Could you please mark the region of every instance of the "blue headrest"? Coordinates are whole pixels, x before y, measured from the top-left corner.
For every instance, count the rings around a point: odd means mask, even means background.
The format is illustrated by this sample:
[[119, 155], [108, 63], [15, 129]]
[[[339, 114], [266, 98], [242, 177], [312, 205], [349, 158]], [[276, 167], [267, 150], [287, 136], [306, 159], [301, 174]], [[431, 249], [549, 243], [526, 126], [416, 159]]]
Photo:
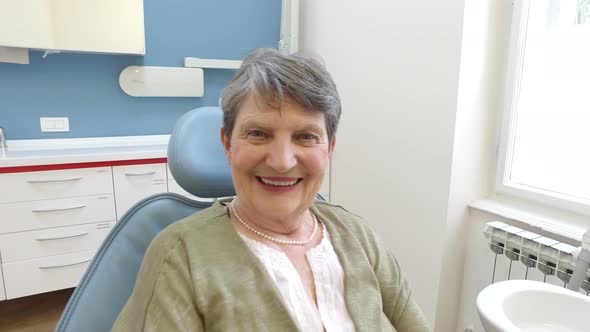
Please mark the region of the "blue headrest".
[[201, 107], [188, 112], [178, 119], [171, 135], [168, 147], [168, 157], [169, 169], [177, 183], [186, 191], [198, 197], [205, 198], [213, 198], [231, 196], [235, 195], [230, 168], [227, 162], [223, 146], [220, 140], [220, 132], [223, 117], [222, 110], [218, 107]]

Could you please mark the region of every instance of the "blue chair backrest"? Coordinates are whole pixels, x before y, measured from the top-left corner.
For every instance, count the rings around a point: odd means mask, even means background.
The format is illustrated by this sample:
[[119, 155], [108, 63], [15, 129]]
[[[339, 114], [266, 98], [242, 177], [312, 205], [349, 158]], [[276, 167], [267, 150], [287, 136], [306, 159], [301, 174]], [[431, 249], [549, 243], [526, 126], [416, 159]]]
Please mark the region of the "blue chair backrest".
[[[69, 301], [55, 331], [73, 332], [84, 331], [110, 331], [115, 320], [131, 294], [145, 252], [152, 239], [163, 229], [172, 223], [210, 206], [213, 203], [194, 201], [179, 195], [170, 193], [162, 193], [147, 198], [139, 202], [121, 217], [100, 247]], [[197, 197], [210, 198], [233, 196], [234, 192], [231, 175], [220, 140], [220, 129], [222, 125], [222, 111], [217, 107], [204, 107], [188, 112], [179, 119], [171, 136], [168, 148], [168, 161], [171, 173], [181, 187]]]

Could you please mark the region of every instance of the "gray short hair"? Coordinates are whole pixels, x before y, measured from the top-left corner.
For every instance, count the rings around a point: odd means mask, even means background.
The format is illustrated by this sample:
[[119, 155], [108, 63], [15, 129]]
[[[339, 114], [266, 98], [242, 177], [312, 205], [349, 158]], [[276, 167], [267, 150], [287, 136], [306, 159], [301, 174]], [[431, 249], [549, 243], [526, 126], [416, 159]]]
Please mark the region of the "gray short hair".
[[223, 125], [226, 135], [230, 138], [242, 101], [250, 94], [257, 98], [261, 98], [269, 105], [278, 109], [285, 98], [292, 98], [303, 106], [306, 110], [324, 113], [328, 137], [331, 142], [336, 132], [341, 112], [341, 102], [334, 82], [331, 76], [322, 64], [311, 56], [300, 53], [288, 55], [281, 54], [278, 50], [270, 48], [260, 48], [252, 51], [243, 62], [241, 66], [224, 90], [221, 99], [221, 106], [223, 110]]

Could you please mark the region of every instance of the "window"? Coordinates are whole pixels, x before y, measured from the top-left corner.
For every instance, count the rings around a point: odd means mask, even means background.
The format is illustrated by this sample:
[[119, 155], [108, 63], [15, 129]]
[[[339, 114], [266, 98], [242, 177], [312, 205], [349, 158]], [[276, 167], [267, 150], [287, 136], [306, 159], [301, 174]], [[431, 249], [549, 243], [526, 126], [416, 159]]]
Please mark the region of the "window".
[[501, 193], [522, 197], [556, 207], [590, 215], [590, 0], [515, 0], [506, 94], [506, 111], [500, 148], [497, 178], [497, 189]]

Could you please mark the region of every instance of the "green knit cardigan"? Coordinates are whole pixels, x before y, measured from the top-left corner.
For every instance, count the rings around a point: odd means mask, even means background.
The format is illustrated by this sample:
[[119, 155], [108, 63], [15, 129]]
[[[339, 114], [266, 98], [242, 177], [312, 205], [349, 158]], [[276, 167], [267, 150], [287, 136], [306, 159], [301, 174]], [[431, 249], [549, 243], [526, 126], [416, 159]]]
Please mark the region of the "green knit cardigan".
[[[262, 264], [250, 250], [233, 228], [224, 205], [227, 201], [220, 200], [209, 208], [176, 222], [161, 232], [150, 244], [139, 272], [134, 290], [115, 323], [112, 331], [298, 331], [297, 325], [285, 306], [278, 290]], [[327, 228], [332, 244], [344, 271], [344, 295], [349, 314], [353, 321], [356, 331], [371, 331], [425, 332], [430, 330], [422, 312], [413, 300], [407, 283], [402, 277], [398, 263], [377, 238], [365, 221], [341, 207], [323, 202], [315, 202], [311, 209]]]

